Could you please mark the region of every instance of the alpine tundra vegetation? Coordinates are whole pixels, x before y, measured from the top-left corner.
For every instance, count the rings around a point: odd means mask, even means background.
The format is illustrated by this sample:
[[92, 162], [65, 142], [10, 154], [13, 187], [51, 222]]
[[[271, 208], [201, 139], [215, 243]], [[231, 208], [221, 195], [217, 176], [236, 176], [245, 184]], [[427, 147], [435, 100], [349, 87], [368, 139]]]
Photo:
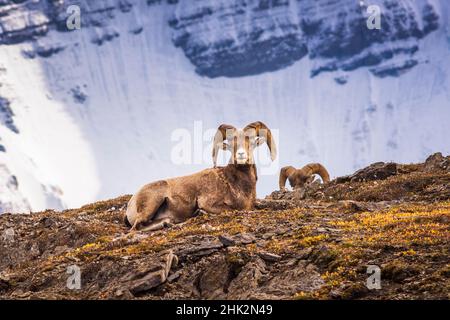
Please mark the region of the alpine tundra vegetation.
[[[0, 254], [0, 297], [11, 299], [262, 299], [449, 299], [450, 285], [449, 245], [450, 241], [450, 158], [435, 153], [424, 163], [415, 164], [377, 163], [347, 176], [339, 177], [325, 184], [311, 183], [302, 190], [276, 191], [265, 199], [258, 199], [253, 210], [224, 211], [216, 214], [203, 213], [181, 224], [150, 233], [142, 232], [129, 233], [122, 221], [130, 195], [95, 203], [77, 209], [58, 212], [50, 210], [30, 215], [4, 214], [0, 218]], [[67, 270], [75, 265], [80, 268], [81, 290], [69, 290], [66, 285], [68, 277]], [[381, 271], [380, 290], [367, 287], [368, 266], [377, 266]]]

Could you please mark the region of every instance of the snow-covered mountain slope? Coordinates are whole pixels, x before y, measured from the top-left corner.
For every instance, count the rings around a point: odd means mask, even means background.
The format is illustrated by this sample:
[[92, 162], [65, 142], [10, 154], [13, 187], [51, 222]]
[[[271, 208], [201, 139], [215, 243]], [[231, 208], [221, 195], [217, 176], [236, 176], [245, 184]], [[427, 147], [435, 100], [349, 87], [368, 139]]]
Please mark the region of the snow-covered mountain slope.
[[[15, 202], [14, 211], [40, 210], [46, 208], [73, 207], [96, 200], [133, 192], [144, 183], [157, 179], [190, 173], [211, 166], [209, 139], [220, 122], [243, 126], [258, 119], [266, 122], [279, 136], [279, 158], [274, 167], [267, 168], [267, 151], [262, 148], [258, 192], [261, 197], [277, 188], [277, 167], [287, 165], [300, 166], [311, 161], [321, 161], [334, 176], [345, 174], [375, 161], [412, 162], [422, 160], [432, 152], [450, 153], [449, 135], [450, 101], [450, 4], [445, 0], [365, 1], [361, 7], [359, 1], [313, 0], [268, 1], [214, 0], [142, 1], [138, 0], [58, 1], [0, 1], [0, 164], [6, 174], [0, 174], [2, 187], [13, 175], [16, 182], [14, 193], [0, 189], [0, 203]], [[376, 3], [382, 8], [382, 29], [376, 31], [365, 28], [365, 6]], [[82, 30], [66, 31], [67, 7], [71, 4], [81, 5]], [[184, 132], [190, 134], [191, 153], [186, 164], [179, 164], [175, 159], [180, 134]]]
[[28, 203], [18, 191], [18, 185], [17, 178], [11, 174], [7, 168], [3, 165], [0, 165], [0, 180], [2, 183], [2, 191], [0, 194], [0, 212], [5, 212], [28, 211], [31, 209]]

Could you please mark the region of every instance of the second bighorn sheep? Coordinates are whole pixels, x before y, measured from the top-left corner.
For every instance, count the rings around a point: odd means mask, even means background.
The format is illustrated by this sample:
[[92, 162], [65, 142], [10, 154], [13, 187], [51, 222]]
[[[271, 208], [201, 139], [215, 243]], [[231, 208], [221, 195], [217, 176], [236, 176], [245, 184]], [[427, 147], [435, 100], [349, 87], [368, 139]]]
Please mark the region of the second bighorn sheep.
[[[276, 157], [276, 147], [270, 130], [263, 122], [255, 122], [248, 125], [243, 129], [237, 129], [230, 125], [221, 124], [215, 134], [213, 146], [213, 155], [214, 168], [206, 169], [197, 173], [187, 176], [163, 180], [147, 184], [130, 199], [126, 213], [126, 222], [131, 226], [131, 230], [136, 230], [143, 226], [142, 231], [151, 231], [161, 229], [173, 223], [180, 223], [195, 215], [200, 210], [212, 213], [217, 213], [228, 210], [248, 210], [253, 208], [256, 198], [256, 189], [257, 173], [253, 158], [253, 149], [266, 142], [270, 151], [272, 162]], [[224, 167], [216, 167], [218, 149], [230, 150], [232, 154], [229, 164]]]
[[330, 180], [329, 173], [322, 164], [316, 163], [312, 163], [307, 165], [300, 169], [297, 169], [291, 166], [283, 167], [280, 171], [279, 182], [279, 186], [280, 190], [285, 190], [285, 184], [287, 179], [293, 189], [297, 189], [303, 187], [307, 183], [311, 183], [314, 179], [314, 175], [317, 174], [322, 178], [323, 182], [329, 182]]

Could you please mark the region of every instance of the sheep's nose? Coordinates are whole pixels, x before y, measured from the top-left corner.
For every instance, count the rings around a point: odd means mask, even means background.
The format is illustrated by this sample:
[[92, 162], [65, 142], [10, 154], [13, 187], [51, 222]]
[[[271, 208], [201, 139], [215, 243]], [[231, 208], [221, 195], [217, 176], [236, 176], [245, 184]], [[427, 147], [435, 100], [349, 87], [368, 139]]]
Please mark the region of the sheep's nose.
[[245, 152], [243, 151], [238, 151], [238, 155], [241, 157], [244, 157], [245, 156]]

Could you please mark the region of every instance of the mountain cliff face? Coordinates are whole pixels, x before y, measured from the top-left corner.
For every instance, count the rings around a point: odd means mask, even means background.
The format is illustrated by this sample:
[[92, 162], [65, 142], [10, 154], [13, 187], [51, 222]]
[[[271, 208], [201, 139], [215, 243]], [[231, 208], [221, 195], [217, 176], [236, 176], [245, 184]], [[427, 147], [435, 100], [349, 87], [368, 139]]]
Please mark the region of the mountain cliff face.
[[[312, 77], [324, 71], [351, 70], [367, 66], [374, 66], [400, 55], [406, 56], [397, 68], [409, 68], [416, 65], [417, 61], [409, 57], [418, 50], [418, 40], [439, 28], [439, 17], [433, 1], [409, 1], [379, 0], [369, 3], [378, 5], [383, 14], [380, 29], [367, 30], [368, 4], [352, 0], [339, 1], [273, 0], [237, 0], [215, 1], [208, 0], [186, 1], [171, 1], [166, 2], [173, 5], [173, 15], [168, 22], [173, 31], [173, 44], [181, 47], [200, 75], [212, 77], [224, 76], [237, 77], [282, 69], [307, 56], [312, 60], [319, 60], [318, 65], [311, 70]], [[52, 28], [62, 32], [68, 32], [66, 22], [69, 15], [67, 8], [73, 4], [77, 4], [85, 15], [83, 22], [84, 27], [104, 27], [111, 23], [117, 13], [127, 13], [135, 9], [133, 1], [121, 0], [99, 1], [4, 1], [0, 6], [2, 13], [0, 43], [13, 44], [31, 40], [46, 35]], [[106, 32], [93, 42], [100, 44], [119, 36], [119, 32]], [[37, 54], [46, 57], [58, 52], [54, 50], [39, 50]], [[164, 3], [164, 1], [146, 1], [149, 6]], [[371, 72], [378, 76], [385, 75], [374, 68]], [[143, 29], [137, 28], [134, 32], [139, 33]]]
[[196, 2], [180, 1], [180, 8], [169, 23], [175, 31], [174, 36], [174, 43], [182, 48], [189, 59], [197, 68], [199, 74], [212, 77], [223, 76], [237, 77], [282, 69], [307, 56], [317, 64], [310, 71], [313, 77], [324, 71], [344, 70], [349, 71], [368, 66], [375, 66], [399, 56], [404, 56], [390, 71], [379, 72], [379, 68], [375, 67], [370, 71], [377, 77], [390, 73], [394, 75], [398, 69], [407, 69], [415, 65], [413, 55], [418, 49], [417, 41], [439, 27], [439, 16], [430, 1], [375, 1], [370, 3], [379, 5], [382, 12], [381, 29], [367, 30], [367, 5], [354, 0], [336, 1], [325, 0], [317, 1], [290, 1], [286, 0], [274, 1], [213, 1], [205, 0]]
[[[259, 196], [276, 189], [277, 168], [281, 165], [301, 166], [307, 162], [320, 161], [330, 169], [332, 175], [344, 174], [378, 160], [419, 161], [433, 151], [450, 152], [448, 141], [450, 51], [449, 3], [442, 0], [380, 0], [376, 1], [330, 0], [254, 0], [182, 0], [22, 1], [2, 0], [0, 4], [0, 164], [9, 173], [1, 176], [15, 176], [16, 211], [71, 207], [95, 200], [133, 192], [141, 185], [152, 180], [189, 173], [211, 165], [207, 130], [213, 130], [222, 122], [242, 126], [260, 119], [277, 132], [280, 152], [278, 162], [268, 171], [260, 165]], [[174, 131], [188, 129], [193, 147], [188, 163], [176, 164], [173, 159]], [[69, 5], [80, 6], [81, 29], [70, 31], [66, 26]], [[367, 8], [377, 4], [381, 11], [381, 29], [367, 29]], [[1, 189], [1, 203], [12, 197]]]

